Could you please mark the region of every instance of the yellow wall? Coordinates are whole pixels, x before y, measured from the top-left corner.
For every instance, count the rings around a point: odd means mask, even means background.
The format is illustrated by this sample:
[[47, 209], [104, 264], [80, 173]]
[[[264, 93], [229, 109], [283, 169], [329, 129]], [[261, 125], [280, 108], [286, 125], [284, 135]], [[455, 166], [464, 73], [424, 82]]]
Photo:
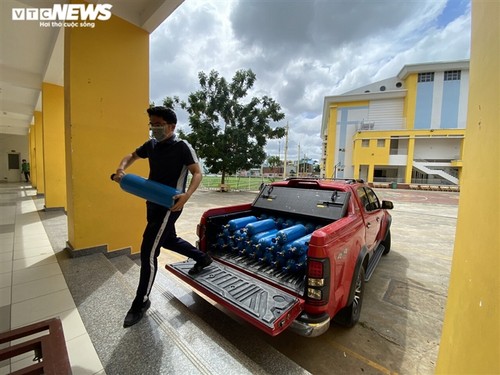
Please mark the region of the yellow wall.
[[34, 166], [35, 164], [36, 182], [37, 194], [45, 194], [44, 173], [44, 165], [43, 156], [44, 152], [43, 147], [43, 117], [41, 112], [35, 110], [34, 117], [35, 139], [35, 159]]
[[468, 114], [467, 119], [467, 138], [465, 142], [463, 160], [464, 166], [459, 205], [459, 212], [449, 289], [436, 372], [442, 374], [500, 374], [500, 239], [499, 235], [500, 221], [500, 201], [498, 190], [500, 183], [500, 160], [498, 143], [500, 139], [500, 90], [500, 2], [472, 0], [472, 28]]
[[[111, 250], [131, 247], [134, 252], [138, 252], [145, 223], [145, 204], [143, 200], [123, 192], [109, 177], [116, 169], [120, 160], [124, 155], [132, 152], [148, 138], [148, 119], [146, 111], [149, 105], [149, 33], [113, 15], [110, 20], [97, 22], [94, 29], [83, 28], [65, 29], [65, 122], [68, 201], [68, 234], [70, 246], [76, 250], [106, 246]], [[147, 162], [139, 161], [129, 171], [147, 177]]]
[[327, 134], [328, 134], [326, 155], [326, 159], [325, 166], [326, 172], [325, 177], [330, 178], [334, 176], [334, 166], [337, 162], [335, 159], [335, 151], [336, 135], [337, 113], [337, 106], [330, 106], [329, 110], [330, 112], [328, 125], [327, 130], [328, 128]]
[[405, 86], [407, 90], [407, 94], [405, 98], [403, 109], [403, 116], [406, 120], [406, 129], [414, 129], [414, 123], [416, 108], [417, 81], [418, 75], [417, 73], [413, 73], [408, 76], [405, 80]]
[[66, 208], [66, 181], [65, 158], [64, 133], [64, 87], [47, 83], [43, 83], [42, 88], [42, 100], [44, 132], [43, 134], [44, 156], [45, 186], [45, 208]]

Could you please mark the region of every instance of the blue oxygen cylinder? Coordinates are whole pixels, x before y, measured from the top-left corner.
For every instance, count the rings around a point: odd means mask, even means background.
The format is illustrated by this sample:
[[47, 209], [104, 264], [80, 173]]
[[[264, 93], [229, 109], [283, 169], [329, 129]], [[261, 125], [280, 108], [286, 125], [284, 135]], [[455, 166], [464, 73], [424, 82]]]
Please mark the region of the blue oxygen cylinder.
[[304, 254], [307, 254], [307, 252], [312, 234], [307, 235], [302, 237], [292, 242], [286, 244], [283, 248], [284, 256], [288, 259], [294, 257], [298, 257]]
[[257, 221], [257, 218], [254, 216], [246, 216], [248, 217], [244, 217], [230, 220], [226, 226], [229, 230], [234, 232], [235, 231], [243, 228], [248, 224]]
[[235, 237], [235, 243], [238, 251], [241, 251], [245, 246], [246, 245], [248, 236], [246, 232], [242, 229], [236, 231], [237, 235]]
[[281, 270], [285, 265], [287, 260], [284, 256], [283, 254], [284, 254], [282, 250], [276, 253], [274, 261], [272, 264], [277, 270]]
[[238, 251], [239, 247], [238, 244], [239, 246], [240, 239], [243, 233], [241, 230], [241, 229], [235, 231], [228, 237], [229, 239], [228, 243], [230, 247], [230, 250], [234, 252]]
[[305, 235], [306, 235], [306, 229], [303, 224], [298, 224], [287, 228], [283, 229], [279, 231], [276, 235], [276, 239], [279, 244], [285, 244], [285, 243], [293, 241]]
[[263, 256], [258, 260], [262, 263], [268, 264], [270, 265], [274, 263], [275, 259], [275, 253], [274, 249], [269, 249], [269, 248], [265, 250]]
[[287, 261], [285, 266], [281, 269], [285, 272], [290, 273], [296, 273], [303, 272], [306, 268], [307, 258], [305, 255], [297, 259], [292, 258]]
[[252, 244], [256, 244], [258, 243], [260, 239], [273, 235], [275, 235], [278, 231], [277, 229], [273, 229], [263, 232], [262, 232], [255, 234], [249, 238], [249, 242]]
[[[262, 253], [264, 251], [268, 243], [268, 242], [272, 240], [277, 232], [277, 229], [275, 229], [270, 231], [259, 233], [251, 237], [248, 243], [248, 247], [246, 251], [246, 255], [252, 258], [256, 258], [256, 252], [260, 249], [262, 249]], [[260, 241], [267, 238], [270, 240], [265, 242]]]
[[252, 236], [258, 233], [264, 232], [276, 228], [276, 224], [274, 220], [272, 219], [267, 219], [255, 222], [246, 225], [245, 228], [249, 236]]
[[173, 206], [174, 202], [173, 197], [181, 193], [181, 192], [171, 187], [155, 181], [149, 180], [134, 174], [125, 174], [120, 181], [120, 187], [125, 191], [129, 193], [145, 199], [149, 201], [169, 208]]
[[227, 237], [225, 236], [219, 235], [216, 242], [218, 248], [222, 249], [226, 247], [227, 245]]
[[294, 220], [291, 219], [279, 218], [275, 220], [279, 229], [284, 229], [292, 226], [295, 224]]

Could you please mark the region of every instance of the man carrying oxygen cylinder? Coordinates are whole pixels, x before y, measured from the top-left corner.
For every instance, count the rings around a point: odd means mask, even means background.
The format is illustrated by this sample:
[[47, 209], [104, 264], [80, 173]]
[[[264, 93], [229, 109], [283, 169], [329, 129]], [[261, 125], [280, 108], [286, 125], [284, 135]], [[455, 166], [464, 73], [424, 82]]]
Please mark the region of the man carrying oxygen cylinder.
[[[133, 152], [123, 157], [119, 164], [113, 179], [118, 183], [125, 174], [125, 170], [137, 160], [148, 158], [150, 170], [149, 179], [169, 186], [182, 192], [174, 197], [174, 205], [169, 209], [163, 206], [147, 201], [147, 224], [145, 229], [141, 246], [141, 266], [139, 283], [134, 301], [124, 320], [123, 327], [129, 327], [139, 322], [144, 314], [151, 304], [149, 297], [156, 274], [158, 265], [157, 259], [159, 255], [161, 246], [195, 260], [196, 264], [188, 272], [193, 276], [212, 263], [212, 258], [181, 238], [176, 236], [175, 223], [180, 215], [185, 204], [198, 187], [202, 179], [202, 175], [197, 156], [190, 144], [184, 140], [178, 139], [174, 132], [177, 121], [176, 113], [169, 108], [161, 107], [152, 107], [147, 110], [149, 117], [149, 126], [153, 137], [140, 146]], [[188, 171], [193, 175], [191, 181], [186, 191]]]

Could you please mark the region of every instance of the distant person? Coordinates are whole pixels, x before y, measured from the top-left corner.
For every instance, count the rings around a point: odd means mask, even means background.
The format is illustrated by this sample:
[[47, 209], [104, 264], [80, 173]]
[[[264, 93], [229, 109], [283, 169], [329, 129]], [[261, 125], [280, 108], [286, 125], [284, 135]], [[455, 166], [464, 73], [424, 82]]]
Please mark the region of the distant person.
[[24, 173], [25, 181], [28, 182], [29, 182], [30, 178], [30, 164], [25, 160], [27, 159], [22, 159], [22, 163], [21, 168], [23, 175]]
[[[212, 258], [189, 243], [176, 235], [175, 224], [180, 215], [185, 204], [198, 187], [202, 179], [202, 175], [197, 156], [190, 144], [183, 140], [177, 138], [174, 132], [177, 121], [176, 113], [172, 110], [164, 107], [152, 107], [147, 110], [149, 117], [149, 124], [153, 137], [133, 152], [122, 159], [114, 176], [114, 181], [119, 182], [125, 174], [124, 170], [137, 160], [148, 158], [150, 168], [149, 179], [170, 186], [182, 192], [174, 197], [175, 204], [169, 209], [163, 206], [147, 201], [147, 225], [144, 232], [141, 248], [141, 266], [139, 283], [134, 301], [124, 320], [123, 327], [129, 327], [139, 322], [151, 304], [149, 297], [157, 271], [158, 264], [157, 260], [161, 246], [196, 260], [195, 265], [189, 270], [189, 274], [194, 275], [202, 271], [202, 269], [212, 263]], [[193, 175], [187, 191], [186, 187], [188, 172]]]

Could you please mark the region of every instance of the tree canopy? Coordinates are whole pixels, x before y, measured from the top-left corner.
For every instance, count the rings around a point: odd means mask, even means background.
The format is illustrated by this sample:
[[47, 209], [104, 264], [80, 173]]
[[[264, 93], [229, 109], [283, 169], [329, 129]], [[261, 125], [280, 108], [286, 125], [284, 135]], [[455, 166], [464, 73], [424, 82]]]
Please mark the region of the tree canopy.
[[182, 101], [177, 97], [168, 97], [164, 99], [164, 106], [175, 109], [176, 104], [188, 112], [191, 133], [187, 134], [181, 132], [181, 136], [193, 146], [206, 165], [210, 173], [222, 173], [221, 183], [223, 184], [226, 173], [232, 174], [241, 169], [249, 169], [262, 164], [267, 157], [264, 149], [268, 139], [282, 138], [285, 134], [285, 128], [279, 127], [271, 128], [270, 121], [276, 122], [284, 119], [285, 115], [281, 110], [281, 106], [273, 99], [267, 96], [247, 98], [248, 93], [256, 81], [256, 74], [249, 70], [238, 70], [230, 83], [214, 69], [208, 75], [202, 71], [198, 74], [200, 89], [191, 93], [186, 101]]

